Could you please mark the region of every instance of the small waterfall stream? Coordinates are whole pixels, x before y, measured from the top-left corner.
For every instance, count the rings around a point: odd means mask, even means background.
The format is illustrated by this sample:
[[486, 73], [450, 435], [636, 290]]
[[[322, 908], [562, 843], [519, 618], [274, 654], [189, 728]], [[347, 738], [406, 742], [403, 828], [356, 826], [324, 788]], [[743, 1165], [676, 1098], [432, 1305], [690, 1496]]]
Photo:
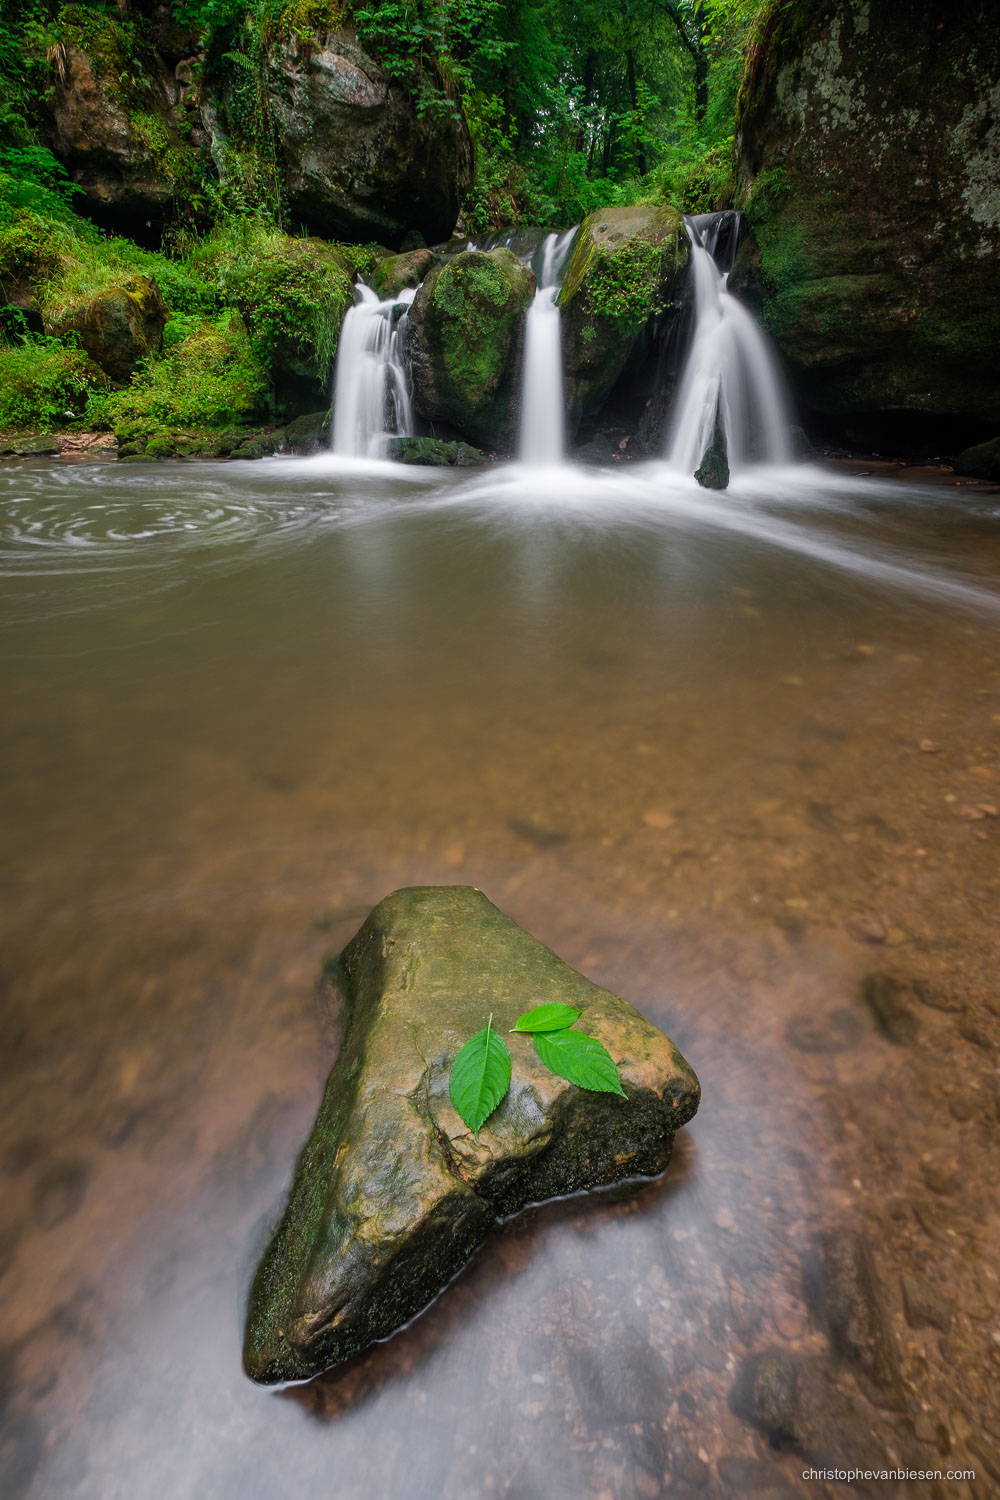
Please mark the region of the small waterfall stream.
[[359, 300], [345, 316], [337, 354], [334, 379], [332, 451], [339, 456], [349, 458], [375, 458], [383, 456], [387, 438], [409, 436], [413, 431], [413, 415], [408, 373], [403, 356], [407, 310], [417, 293], [411, 289], [403, 290], [397, 298], [380, 301], [370, 288], [360, 283], [356, 288]]
[[536, 292], [526, 318], [519, 444], [519, 457], [522, 463], [536, 467], [558, 466], [563, 460], [565, 429], [560, 314], [557, 304], [561, 278], [576, 231], [575, 227], [561, 234], [549, 234], [543, 243], [536, 275]]
[[725, 436], [730, 466], [738, 468], [753, 462], [786, 464], [792, 461], [788, 414], [774, 357], [764, 334], [749, 311], [728, 292], [727, 283], [739, 240], [739, 214], [728, 211], [686, 219], [695, 289], [695, 324], [693, 338], [680, 381], [667, 451], [668, 464], [685, 475], [693, 475], [709, 446], [719, 417]]

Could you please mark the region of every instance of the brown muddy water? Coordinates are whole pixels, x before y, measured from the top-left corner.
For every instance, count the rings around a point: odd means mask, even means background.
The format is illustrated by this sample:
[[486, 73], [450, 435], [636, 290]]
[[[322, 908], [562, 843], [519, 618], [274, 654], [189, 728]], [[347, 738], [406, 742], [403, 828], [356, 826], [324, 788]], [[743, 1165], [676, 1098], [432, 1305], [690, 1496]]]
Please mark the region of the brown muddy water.
[[[846, 1495], [846, 1486], [801, 1477], [809, 1465], [902, 1464], [942, 1478], [851, 1486], [856, 1493], [968, 1497], [1000, 1494], [999, 1257], [1000, 495], [806, 470], [759, 473], [715, 497], [651, 470], [443, 477], [277, 460], [250, 465], [8, 465], [2, 468], [3, 926], [0, 1137], [0, 1492], [6, 1500], [463, 1500]], [[242, 1297], [339, 1044], [336, 1001], [316, 987], [321, 964], [395, 886], [471, 882], [580, 970], [625, 996], [670, 1033], [701, 1075], [704, 1104], [659, 1183], [543, 1207], [508, 1225], [421, 1319], [341, 1370], [284, 1393], [257, 1389], [240, 1372]]]

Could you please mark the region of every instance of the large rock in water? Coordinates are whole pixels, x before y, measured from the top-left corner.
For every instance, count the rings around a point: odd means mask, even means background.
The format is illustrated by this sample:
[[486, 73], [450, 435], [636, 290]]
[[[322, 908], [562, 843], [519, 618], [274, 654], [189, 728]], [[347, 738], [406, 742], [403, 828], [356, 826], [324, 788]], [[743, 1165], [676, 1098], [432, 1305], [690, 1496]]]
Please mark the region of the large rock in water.
[[499, 249], [488, 252], [466, 251], [428, 273], [410, 311], [414, 403], [418, 413], [446, 434], [483, 447], [504, 451], [512, 448], [517, 428], [521, 357], [525, 316], [535, 290], [535, 277], [510, 250]]
[[764, 322], [783, 350], [799, 400], [838, 432], [869, 431], [874, 438], [908, 430], [926, 444], [952, 450], [994, 435], [1000, 422], [1000, 280], [996, 273], [1000, 236], [1000, 31], [996, 4], [957, 0], [944, 7], [934, 0], [805, 0], [797, 5], [771, 5], [744, 83], [737, 137], [740, 179], [738, 196], [759, 251], [758, 264], [748, 243], [734, 269], [729, 286], [756, 289], [762, 297]]
[[321, 235], [348, 240], [369, 241], [399, 247], [408, 230], [418, 230], [428, 242], [448, 239], [454, 229], [462, 197], [471, 185], [473, 160], [471, 141], [461, 111], [418, 114], [414, 95], [387, 74], [362, 48], [352, 26], [344, 25], [334, 31], [301, 36], [293, 31], [269, 57], [268, 87], [284, 164], [285, 187], [290, 213]]
[[670, 206], [642, 205], [602, 209], [588, 216], [577, 235], [558, 300], [562, 313], [562, 335], [568, 430], [574, 434], [582, 419], [599, 411], [644, 337], [650, 334], [657, 314], [667, 311], [688, 261], [689, 245], [680, 212]]
[[[385, 1337], [424, 1307], [483, 1243], [496, 1217], [513, 1214], [531, 1202], [666, 1169], [674, 1133], [697, 1109], [700, 1087], [691, 1069], [665, 1036], [622, 1000], [575, 972], [472, 888], [458, 886], [402, 889], [380, 902], [339, 960], [351, 1018], [343, 1049], [331, 1074], [316, 1124], [299, 1160], [287, 1208], [253, 1282], [244, 1349], [245, 1369], [255, 1380], [268, 1383], [311, 1376]], [[509, 1037], [513, 1067], [510, 1091], [475, 1139], [450, 1104], [448, 1074], [460, 1047], [492, 1018], [498, 1032], [507, 1033], [524, 1009], [555, 1000], [584, 1009], [576, 1028], [601, 1039], [616, 1061], [627, 1097], [589, 1092], [563, 1081], [541, 1064], [528, 1037]]]

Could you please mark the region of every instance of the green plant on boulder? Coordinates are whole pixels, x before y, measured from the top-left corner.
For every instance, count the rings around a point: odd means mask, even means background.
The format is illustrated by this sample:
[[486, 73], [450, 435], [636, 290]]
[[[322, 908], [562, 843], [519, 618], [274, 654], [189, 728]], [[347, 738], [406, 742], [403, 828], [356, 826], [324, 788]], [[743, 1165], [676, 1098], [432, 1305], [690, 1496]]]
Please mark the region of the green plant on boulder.
[[587, 217], [577, 235], [559, 298], [561, 312], [569, 426], [574, 430], [583, 416], [599, 409], [610, 393], [645, 329], [670, 303], [688, 259], [688, 243], [680, 213], [668, 206], [639, 205], [601, 209]]
[[212, 284], [221, 298], [239, 309], [250, 333], [258, 361], [270, 367], [277, 409], [298, 411], [327, 395], [343, 319], [354, 300], [350, 271], [341, 254], [321, 240], [294, 238], [261, 221], [247, 219], [223, 227], [193, 250], [188, 263]]
[[194, 427], [220, 427], [249, 422], [266, 409], [267, 373], [255, 352], [243, 322], [235, 312], [207, 320], [160, 359], [145, 366], [127, 388], [91, 402], [89, 419], [112, 426], [118, 434], [150, 433]]
[[32, 338], [15, 347], [0, 348], [0, 429], [61, 428], [74, 424], [94, 395], [107, 389], [107, 377], [82, 350], [66, 347], [53, 340]]

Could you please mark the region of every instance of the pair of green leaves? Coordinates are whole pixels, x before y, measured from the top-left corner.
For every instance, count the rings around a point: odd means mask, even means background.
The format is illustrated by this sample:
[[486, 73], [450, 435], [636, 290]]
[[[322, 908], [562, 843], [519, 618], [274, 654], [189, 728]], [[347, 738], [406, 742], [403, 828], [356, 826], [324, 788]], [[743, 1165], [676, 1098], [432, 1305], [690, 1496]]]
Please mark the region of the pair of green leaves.
[[[533, 1035], [536, 1053], [542, 1062], [557, 1075], [578, 1086], [595, 1092], [624, 1094], [616, 1065], [608, 1052], [596, 1038], [569, 1029], [583, 1012], [561, 1003], [547, 1003], [520, 1015], [511, 1032]], [[481, 1127], [507, 1094], [511, 1077], [511, 1055], [505, 1042], [492, 1028], [492, 1013], [485, 1027], [461, 1048], [452, 1066], [449, 1082], [450, 1099], [465, 1124], [478, 1136]]]

